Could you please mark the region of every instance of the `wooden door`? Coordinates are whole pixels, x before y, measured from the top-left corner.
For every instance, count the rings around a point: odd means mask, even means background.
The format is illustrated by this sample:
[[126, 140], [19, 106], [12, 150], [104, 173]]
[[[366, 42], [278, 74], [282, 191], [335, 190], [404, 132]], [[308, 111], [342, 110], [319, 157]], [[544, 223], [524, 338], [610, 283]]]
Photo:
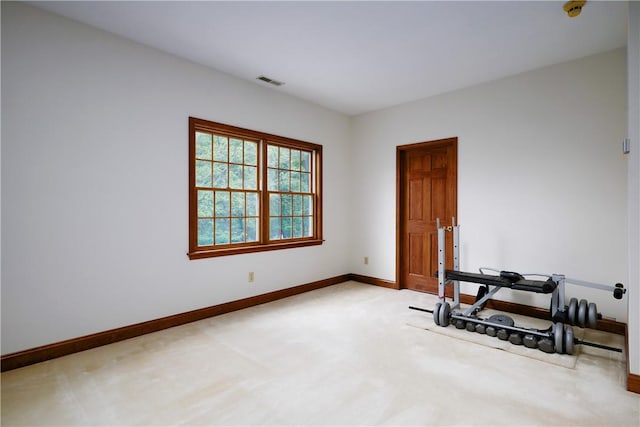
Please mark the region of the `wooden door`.
[[[400, 287], [437, 294], [438, 290], [438, 282], [436, 277], [438, 245], [436, 219], [440, 217], [441, 225], [451, 225], [452, 217], [457, 217], [457, 138], [447, 139], [398, 147], [398, 174], [399, 192], [398, 203], [399, 217], [398, 262]], [[447, 268], [452, 268], [453, 243], [452, 233], [446, 233], [446, 248]]]

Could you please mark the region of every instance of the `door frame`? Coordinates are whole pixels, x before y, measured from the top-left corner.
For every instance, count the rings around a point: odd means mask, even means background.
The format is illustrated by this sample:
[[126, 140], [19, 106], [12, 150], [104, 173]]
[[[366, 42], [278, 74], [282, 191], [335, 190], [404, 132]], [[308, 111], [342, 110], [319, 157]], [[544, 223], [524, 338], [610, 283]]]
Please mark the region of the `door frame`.
[[404, 179], [403, 159], [407, 152], [427, 148], [451, 144], [453, 147], [456, 171], [454, 175], [454, 183], [455, 193], [453, 211], [457, 223], [458, 215], [458, 141], [458, 137], [450, 137], [441, 139], [396, 146], [396, 270], [396, 289], [406, 289], [406, 284], [401, 282], [402, 274], [401, 268], [402, 268], [401, 258], [404, 245], [403, 236], [403, 226], [402, 221], [404, 210], [402, 201], [404, 197], [404, 193], [405, 189], [403, 183]]

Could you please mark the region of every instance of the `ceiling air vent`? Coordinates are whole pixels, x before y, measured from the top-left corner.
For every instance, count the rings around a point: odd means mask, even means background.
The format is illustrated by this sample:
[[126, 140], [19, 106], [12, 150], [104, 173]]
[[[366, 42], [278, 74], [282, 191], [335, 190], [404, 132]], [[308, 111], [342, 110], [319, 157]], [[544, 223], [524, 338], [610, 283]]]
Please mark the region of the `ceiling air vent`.
[[256, 79], [271, 84], [275, 86], [281, 86], [285, 83], [270, 78], [265, 76], [260, 76]]

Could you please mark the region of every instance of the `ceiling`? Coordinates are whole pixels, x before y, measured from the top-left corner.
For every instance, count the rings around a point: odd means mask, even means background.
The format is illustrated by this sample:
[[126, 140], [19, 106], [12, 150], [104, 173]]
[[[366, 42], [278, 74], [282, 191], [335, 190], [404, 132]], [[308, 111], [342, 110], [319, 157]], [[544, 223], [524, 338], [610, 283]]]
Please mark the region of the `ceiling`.
[[[241, 78], [349, 115], [356, 115], [612, 49], [626, 46], [627, 2], [588, 1], [579, 17], [569, 18], [562, 9], [563, 1], [470, 1], [373, 1], [215, 2], [211, 1], [55, 2], [29, 2], [34, 5]], [[261, 74], [286, 83], [278, 87], [256, 80]]]

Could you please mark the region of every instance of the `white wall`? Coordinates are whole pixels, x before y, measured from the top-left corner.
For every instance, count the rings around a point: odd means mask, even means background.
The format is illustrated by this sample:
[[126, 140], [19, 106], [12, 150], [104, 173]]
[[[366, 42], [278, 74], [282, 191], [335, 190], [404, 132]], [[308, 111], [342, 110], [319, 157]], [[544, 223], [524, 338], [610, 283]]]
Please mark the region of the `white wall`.
[[[448, 137], [458, 136], [458, 218], [461, 225], [461, 268], [469, 272], [487, 266], [529, 273], [562, 273], [569, 277], [611, 284], [627, 280], [627, 159], [622, 155], [620, 144], [626, 132], [625, 50], [621, 49], [541, 69], [497, 81], [359, 116], [353, 122], [354, 183], [352, 198], [352, 242], [351, 262], [353, 272], [391, 280], [396, 280], [395, 262], [396, 146]], [[568, 287], [567, 296], [585, 297], [595, 302], [604, 314], [624, 323], [627, 319], [626, 302], [615, 301], [609, 293], [581, 288]], [[548, 308], [549, 297], [540, 295], [504, 291], [498, 298]], [[465, 284], [462, 290], [474, 294], [476, 286]], [[367, 254], [371, 263], [364, 267], [362, 259]]]
[[629, 294], [629, 306], [628, 335], [630, 340], [629, 357], [629, 364], [630, 372], [640, 376], [640, 251], [640, 2], [629, 2], [628, 43], [628, 135], [631, 140], [632, 147], [629, 156], [628, 193], [629, 215], [629, 282], [633, 287]]
[[[395, 281], [395, 146], [453, 136], [459, 136], [459, 219], [462, 225], [462, 267], [471, 271], [484, 264], [528, 272], [555, 272], [606, 283], [630, 279], [630, 338], [637, 336], [640, 310], [637, 270], [631, 265], [638, 252], [638, 238], [632, 236], [627, 259], [627, 198], [637, 201], [638, 157], [620, 155], [620, 139], [626, 136], [625, 53], [621, 49], [350, 119], [346, 117], [45, 12], [23, 4], [2, 2], [2, 354], [275, 290], [349, 272]], [[325, 157], [324, 246], [193, 261], [187, 260], [187, 119], [189, 115], [323, 144]], [[603, 313], [626, 322], [626, 301], [621, 303], [600, 292], [579, 290], [579, 295], [597, 302]], [[513, 293], [503, 298], [546, 307], [549, 299]], [[640, 372], [637, 346], [631, 349], [632, 372]], [[246, 283], [248, 270], [257, 272], [255, 284]], [[364, 267], [362, 257], [369, 256], [370, 264]]]
[[[348, 195], [345, 187], [350, 118], [232, 77], [22, 4], [2, 1], [2, 354], [8, 353], [347, 273], [348, 225], [343, 211]], [[189, 115], [322, 144], [324, 148], [324, 244], [320, 246], [193, 261], [188, 261], [188, 119]], [[255, 283], [247, 283], [248, 271], [255, 271]]]

